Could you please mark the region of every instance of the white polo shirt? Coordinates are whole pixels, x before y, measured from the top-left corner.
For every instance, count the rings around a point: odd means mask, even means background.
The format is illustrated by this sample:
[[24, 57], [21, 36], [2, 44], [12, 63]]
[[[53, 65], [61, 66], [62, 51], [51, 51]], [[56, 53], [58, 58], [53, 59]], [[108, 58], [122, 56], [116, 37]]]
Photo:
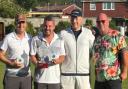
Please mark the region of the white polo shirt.
[[[44, 61], [44, 57], [48, 56], [47, 57], [49, 58], [49, 62], [50, 61], [55, 58], [57, 58], [62, 55], [65, 55], [64, 45], [64, 41], [60, 38], [59, 38], [57, 34], [54, 34], [54, 38], [52, 40], [50, 44], [48, 44], [48, 42], [44, 39], [42, 34], [41, 34], [37, 36], [36, 36], [32, 39], [31, 48], [30, 54], [33, 55], [39, 54], [38, 55], [41, 61]], [[38, 69], [38, 68], [36, 69], [35, 74], [35, 81], [39, 83], [60, 83], [60, 68], [58, 63], [57, 65], [51, 66], [47, 68]]]
[[[9, 60], [16, 59], [20, 59], [21, 61], [24, 65], [25, 66], [27, 67], [29, 64], [29, 58], [30, 44], [31, 37], [26, 33], [25, 32], [25, 36], [22, 40], [18, 38], [15, 32], [13, 32], [7, 35], [6, 36], [3, 41], [3, 42], [0, 48], [4, 51], [6, 52], [7, 50], [7, 55], [8, 53], [7, 57]], [[6, 72], [8, 76], [16, 76], [16, 75], [21, 69], [22, 68], [15, 69], [17, 68], [11, 68], [7, 66], [6, 68]], [[29, 68], [29, 72], [30, 74], [30, 70]]]

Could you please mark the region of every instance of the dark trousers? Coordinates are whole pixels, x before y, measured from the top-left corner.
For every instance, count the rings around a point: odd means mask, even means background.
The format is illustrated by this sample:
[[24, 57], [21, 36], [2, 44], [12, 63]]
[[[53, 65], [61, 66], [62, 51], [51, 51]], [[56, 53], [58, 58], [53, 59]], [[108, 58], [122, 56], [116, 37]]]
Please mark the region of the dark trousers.
[[94, 89], [122, 89], [121, 86], [122, 85], [121, 80], [117, 79], [119, 80], [111, 80], [103, 82], [101, 82], [95, 81], [95, 85]]
[[34, 82], [34, 89], [60, 89], [60, 83], [54, 84], [42, 83], [40, 83]]
[[32, 80], [31, 76], [21, 77], [15, 77], [5, 76], [4, 79], [3, 83], [4, 85], [4, 89], [32, 89]]

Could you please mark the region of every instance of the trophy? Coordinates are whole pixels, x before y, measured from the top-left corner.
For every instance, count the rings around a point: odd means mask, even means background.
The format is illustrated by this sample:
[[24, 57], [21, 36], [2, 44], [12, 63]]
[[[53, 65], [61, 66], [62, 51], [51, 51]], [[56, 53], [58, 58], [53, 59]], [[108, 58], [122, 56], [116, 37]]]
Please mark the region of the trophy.
[[24, 63], [24, 59], [23, 59], [19, 57], [17, 59], [16, 57], [16, 62], [20, 64], [21, 64], [21, 68], [23, 68], [25, 66]]

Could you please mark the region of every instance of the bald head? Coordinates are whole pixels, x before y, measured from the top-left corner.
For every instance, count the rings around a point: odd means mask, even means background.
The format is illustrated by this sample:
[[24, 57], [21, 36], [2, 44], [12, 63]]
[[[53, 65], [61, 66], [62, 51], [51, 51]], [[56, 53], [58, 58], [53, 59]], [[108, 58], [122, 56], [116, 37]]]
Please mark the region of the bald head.
[[104, 13], [100, 13], [97, 18], [97, 21], [106, 20], [108, 20], [108, 16]]

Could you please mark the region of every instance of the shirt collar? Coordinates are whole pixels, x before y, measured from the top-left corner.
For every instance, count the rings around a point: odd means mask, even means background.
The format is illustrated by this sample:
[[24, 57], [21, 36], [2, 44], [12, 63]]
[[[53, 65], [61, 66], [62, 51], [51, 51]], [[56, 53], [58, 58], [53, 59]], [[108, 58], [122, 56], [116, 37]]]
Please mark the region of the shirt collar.
[[[71, 27], [67, 29], [68, 32], [74, 34], [72, 28], [73, 27]], [[83, 31], [83, 27], [81, 25], [80, 31], [81, 29], [81, 33]]]
[[[44, 37], [42, 32], [38, 34], [40, 35], [38, 36], [41, 41], [45, 41], [46, 43], [46, 39]], [[55, 41], [55, 40], [59, 38], [57, 34], [55, 33], [54, 32], [54, 36], [51, 43]]]
[[[17, 32], [13, 32], [13, 33], [12, 37], [18, 39], [19, 39], [19, 38], [16, 33]], [[24, 39], [25, 38], [29, 38], [26, 32], [25, 33]]]

